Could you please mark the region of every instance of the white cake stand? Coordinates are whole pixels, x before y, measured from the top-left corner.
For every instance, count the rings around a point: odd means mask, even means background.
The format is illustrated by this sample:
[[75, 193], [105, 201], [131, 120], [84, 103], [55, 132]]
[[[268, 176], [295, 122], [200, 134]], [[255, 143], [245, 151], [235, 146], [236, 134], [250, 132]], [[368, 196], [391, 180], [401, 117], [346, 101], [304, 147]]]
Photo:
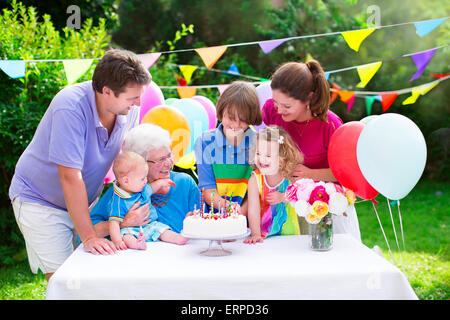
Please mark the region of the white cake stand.
[[246, 232], [240, 235], [225, 237], [208, 237], [208, 238], [196, 236], [185, 234], [182, 229], [181, 235], [187, 238], [201, 240], [209, 240], [209, 245], [208, 249], [201, 251], [200, 254], [206, 256], [216, 257], [223, 256], [227, 256], [232, 254], [232, 252], [223, 248], [222, 241], [231, 240], [236, 240], [244, 238], [252, 233], [248, 227]]

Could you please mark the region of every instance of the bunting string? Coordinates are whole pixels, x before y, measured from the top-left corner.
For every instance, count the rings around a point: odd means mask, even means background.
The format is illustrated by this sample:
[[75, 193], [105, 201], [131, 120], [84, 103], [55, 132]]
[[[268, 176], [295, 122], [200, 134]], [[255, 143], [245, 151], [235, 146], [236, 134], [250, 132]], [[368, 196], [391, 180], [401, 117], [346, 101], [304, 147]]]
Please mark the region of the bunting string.
[[[446, 47], [450, 45], [450, 43], [444, 45], [412, 53], [403, 54], [403, 55], [378, 61], [382, 63], [416, 55], [426, 52], [439, 49]], [[206, 67], [194, 66], [198, 69], [202, 69], [214, 72], [222, 73], [232, 75], [248, 78], [248, 79], [261, 80], [261, 77], [251, 76], [233, 72], [215, 69], [207, 69]], [[347, 67], [328, 71], [324, 71], [325, 74], [329, 74], [347, 71], [364, 67], [378, 62], [373, 62], [360, 65]], [[374, 92], [370, 91], [355, 91], [361, 94], [377, 94], [384, 93], [399, 92], [399, 90], [395, 90], [393, 91]], [[191, 86], [189, 87], [202, 88], [214, 88], [220, 85], [199, 85], [197, 86]], [[160, 88], [169, 89], [175, 89], [180, 87], [178, 86], [160, 86]], [[167, 64], [170, 66], [179, 67], [184, 65], [174, 64]], [[401, 93], [407, 93], [412, 91], [408, 89], [415, 88], [413, 87], [404, 90], [407, 90]], [[264, 81], [257, 81], [253, 84], [259, 84]], [[445, 75], [444, 77], [440, 77], [440, 79], [446, 78]]]
[[[415, 25], [417, 30], [418, 25], [429, 28], [427, 30], [422, 32], [418, 32], [418, 36], [429, 34], [425, 32], [433, 29], [449, 18], [444, 16], [443, 18], [439, 18], [416, 21], [410, 22], [406, 22], [381, 26], [377, 26], [369, 28], [340, 31], [316, 34], [308, 35], [304, 35], [284, 38], [268, 40], [257, 41], [228, 44], [220, 46], [228, 47], [232, 47], [253, 45], [275, 41], [284, 42], [292, 40], [314, 38], [319, 37], [339, 35], [343, 33], [368, 30], [375, 29], [373, 30], [388, 28], [403, 26], [408, 25]], [[78, 59], [36, 59], [14, 60], [9, 60], [12, 61], [41, 62], [55, 62], [69, 60], [82, 60], [89, 59], [98, 60], [102, 58], [80, 58]], [[169, 54], [187, 52], [192, 52], [203, 48], [189, 48], [187, 49], [181, 49], [165, 51], [158, 52], [158, 54]], [[213, 48], [211, 47], [205, 47], [208, 48]]]

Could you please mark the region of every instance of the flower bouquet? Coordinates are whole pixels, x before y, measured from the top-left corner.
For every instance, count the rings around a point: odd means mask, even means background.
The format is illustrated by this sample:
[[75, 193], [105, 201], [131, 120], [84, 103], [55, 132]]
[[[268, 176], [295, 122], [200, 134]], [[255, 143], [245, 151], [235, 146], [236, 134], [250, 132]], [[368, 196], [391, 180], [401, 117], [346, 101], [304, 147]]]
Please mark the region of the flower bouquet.
[[311, 246], [313, 250], [327, 250], [331, 249], [333, 240], [332, 223], [332, 215], [345, 216], [347, 210], [356, 202], [356, 197], [353, 191], [349, 189], [344, 189], [341, 185], [331, 182], [315, 181], [311, 179], [300, 179], [286, 188], [285, 198], [295, 210], [298, 216], [304, 217], [310, 226], [312, 238]]

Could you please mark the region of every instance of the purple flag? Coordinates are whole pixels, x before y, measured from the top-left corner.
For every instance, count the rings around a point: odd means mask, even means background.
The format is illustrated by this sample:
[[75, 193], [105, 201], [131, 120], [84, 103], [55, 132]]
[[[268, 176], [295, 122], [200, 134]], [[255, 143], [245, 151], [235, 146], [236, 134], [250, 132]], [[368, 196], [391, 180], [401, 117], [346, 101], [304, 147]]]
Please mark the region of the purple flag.
[[262, 41], [258, 43], [264, 53], [267, 54], [280, 45], [285, 42], [289, 40], [287, 39], [276, 39], [278, 40], [274, 40]]
[[420, 77], [426, 68], [427, 66], [437, 49], [432, 49], [434, 50], [430, 50], [416, 54], [412, 55], [411, 57], [413, 60], [415, 64], [418, 71], [414, 74], [410, 80], [409, 79], [410, 82]]

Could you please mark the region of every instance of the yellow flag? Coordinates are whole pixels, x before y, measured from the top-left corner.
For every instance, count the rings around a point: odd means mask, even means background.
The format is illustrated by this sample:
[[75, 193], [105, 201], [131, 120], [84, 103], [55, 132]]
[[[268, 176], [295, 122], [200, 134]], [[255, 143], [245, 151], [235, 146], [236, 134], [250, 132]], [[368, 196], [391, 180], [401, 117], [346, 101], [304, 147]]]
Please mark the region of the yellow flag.
[[411, 92], [413, 94], [402, 102], [403, 105], [411, 104], [415, 103], [418, 98], [420, 95], [424, 95], [427, 93], [437, 85], [440, 83], [437, 81], [433, 83], [430, 83], [426, 84], [413, 88]]
[[412, 90], [413, 93], [415, 91], [418, 92], [422, 95], [425, 95], [427, 93], [439, 83], [437, 80], [436, 82], [432, 83], [425, 84], [417, 87]]
[[93, 61], [93, 59], [75, 59], [73, 60], [64, 60], [63, 63], [64, 68], [68, 82], [69, 85], [74, 83], [88, 70], [91, 65]]
[[310, 55], [312, 54], [307, 53], [305, 60], [305, 63], [309, 61], [315, 59]]
[[350, 48], [358, 52], [361, 44], [363, 40], [371, 34], [375, 29], [376, 28], [372, 28], [370, 29], [357, 30], [353, 31], [343, 32], [340, 34], [343, 36]]
[[193, 151], [188, 154], [185, 155], [181, 158], [179, 160], [175, 165], [181, 168], [185, 169], [189, 169], [194, 168], [196, 161], [194, 151]]
[[412, 95], [406, 99], [402, 102], [402, 105], [406, 105], [415, 103], [418, 98], [420, 95], [420, 93], [418, 92], [412, 92]]
[[190, 98], [196, 95], [196, 88], [194, 87], [178, 87], [177, 90], [179, 94], [180, 98]]
[[179, 68], [183, 76], [187, 83], [189, 83], [191, 79], [193, 73], [197, 68], [196, 66], [190, 65], [180, 65]]
[[227, 49], [227, 46], [216, 46], [214, 47], [210, 47], [195, 49], [195, 50], [199, 55], [208, 69], [211, 69], [212, 67], [224, 53]]
[[358, 67], [357, 70], [359, 76], [361, 80], [361, 82], [355, 86], [359, 88], [364, 88], [371, 79], [382, 65], [382, 61], [378, 62], [377, 62]]

